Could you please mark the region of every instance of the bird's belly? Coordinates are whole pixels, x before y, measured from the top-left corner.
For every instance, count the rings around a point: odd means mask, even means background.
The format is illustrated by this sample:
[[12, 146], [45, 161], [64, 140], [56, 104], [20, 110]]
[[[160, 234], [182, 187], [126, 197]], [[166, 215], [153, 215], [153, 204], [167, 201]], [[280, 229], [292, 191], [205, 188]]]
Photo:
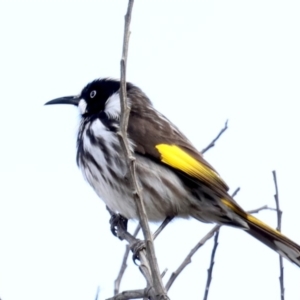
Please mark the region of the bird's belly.
[[[81, 128], [80, 132], [81, 136], [77, 151], [77, 162], [85, 178], [93, 188], [97, 194], [106, 204], [112, 210], [118, 212], [128, 219], [133, 218], [138, 220], [138, 215], [129, 178], [130, 178], [120, 144], [116, 133], [108, 130], [98, 118], [96, 120]], [[142, 188], [142, 193], [145, 207], [149, 219], [153, 221], [158, 221], [162, 220], [167, 216], [172, 216], [179, 215], [183, 217], [187, 217], [190, 210], [191, 196], [176, 173], [172, 171], [163, 165], [139, 154], [135, 154], [136, 158], [136, 168], [137, 178]]]
[[[188, 217], [189, 199], [190, 196], [179, 179], [176, 174], [152, 161], [139, 155], [136, 155], [136, 164], [137, 178], [140, 184], [145, 207], [149, 220], [154, 221], [160, 221], [164, 220], [166, 216], [174, 216], [179, 215], [182, 217]], [[113, 211], [118, 212], [125, 217], [129, 219], [138, 219], [138, 215], [135, 203], [133, 190], [128, 179], [129, 175], [127, 171], [124, 161], [119, 158], [113, 163], [109, 164], [101, 164], [101, 170], [97, 169], [96, 165], [90, 161], [86, 161], [80, 165], [83, 175], [93, 188], [97, 194], [106, 204]]]

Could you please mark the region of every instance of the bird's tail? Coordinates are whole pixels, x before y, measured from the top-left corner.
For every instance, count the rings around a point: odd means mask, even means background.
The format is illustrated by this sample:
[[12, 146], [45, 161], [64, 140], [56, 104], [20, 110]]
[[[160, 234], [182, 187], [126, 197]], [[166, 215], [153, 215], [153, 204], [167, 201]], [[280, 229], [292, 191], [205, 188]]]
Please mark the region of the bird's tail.
[[285, 236], [280, 232], [270, 227], [258, 219], [251, 215], [247, 214], [245, 220], [250, 228], [246, 232], [268, 246], [282, 256], [286, 258], [300, 267], [300, 246]]
[[245, 229], [245, 231], [275, 251], [280, 255], [284, 257], [293, 263], [300, 267], [300, 246], [285, 236], [280, 232], [272, 228], [252, 215], [248, 214], [239, 207], [230, 201], [226, 200], [221, 200], [226, 206], [231, 208], [234, 212], [238, 214], [241, 219], [248, 225], [249, 229]]

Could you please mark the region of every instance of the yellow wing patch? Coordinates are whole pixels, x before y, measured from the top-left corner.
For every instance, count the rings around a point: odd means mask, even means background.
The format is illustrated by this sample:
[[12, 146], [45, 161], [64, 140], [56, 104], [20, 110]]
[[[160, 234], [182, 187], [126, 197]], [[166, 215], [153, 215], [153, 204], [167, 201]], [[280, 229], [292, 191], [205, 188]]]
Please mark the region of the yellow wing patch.
[[159, 152], [161, 156], [161, 161], [168, 165], [181, 171], [193, 177], [212, 185], [219, 185], [223, 186], [225, 184], [218, 174], [207, 166], [202, 163], [194, 158], [186, 152], [176, 145], [160, 144], [156, 146], [156, 147]]

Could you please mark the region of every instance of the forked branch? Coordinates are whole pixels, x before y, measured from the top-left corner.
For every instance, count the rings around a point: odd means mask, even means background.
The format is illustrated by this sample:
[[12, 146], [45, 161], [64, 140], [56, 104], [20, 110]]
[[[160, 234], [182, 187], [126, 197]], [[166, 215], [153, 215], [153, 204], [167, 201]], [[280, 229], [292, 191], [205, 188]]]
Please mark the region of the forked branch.
[[182, 263], [180, 265], [176, 271], [172, 273], [169, 280], [166, 285], [166, 290], [168, 291], [178, 276], [183, 270], [187, 265], [191, 263], [191, 259], [192, 257], [198, 250], [200, 248], [212, 237], [213, 237], [214, 233], [219, 230], [220, 226], [221, 225], [216, 225], [201, 239], [189, 253]]

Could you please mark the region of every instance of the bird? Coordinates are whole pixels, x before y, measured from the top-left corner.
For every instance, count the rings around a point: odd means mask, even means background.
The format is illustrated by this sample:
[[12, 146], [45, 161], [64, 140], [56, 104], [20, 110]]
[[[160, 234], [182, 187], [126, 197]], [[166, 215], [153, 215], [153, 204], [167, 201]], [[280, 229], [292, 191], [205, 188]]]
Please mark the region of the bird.
[[[138, 181], [142, 188], [144, 205], [149, 221], [160, 222], [168, 217], [193, 218], [202, 222], [232, 226], [243, 230], [293, 263], [300, 267], [300, 246], [296, 243], [279, 232], [247, 212], [228, 194], [229, 187], [214, 168], [208, 163], [188, 139], [170, 120], [157, 110], [144, 92], [134, 84], [127, 82], [126, 86], [127, 102], [130, 108], [127, 130], [129, 147], [135, 157], [136, 173]], [[46, 102], [45, 105], [68, 104], [78, 107], [80, 117], [80, 121], [77, 138], [77, 149], [76, 160], [78, 166], [86, 180], [110, 210], [128, 219], [139, 219], [130, 182], [128, 166], [124, 152], [119, 139], [121, 111], [120, 96], [120, 80], [109, 78], [99, 78], [88, 83], [78, 95], [62, 97]]]

